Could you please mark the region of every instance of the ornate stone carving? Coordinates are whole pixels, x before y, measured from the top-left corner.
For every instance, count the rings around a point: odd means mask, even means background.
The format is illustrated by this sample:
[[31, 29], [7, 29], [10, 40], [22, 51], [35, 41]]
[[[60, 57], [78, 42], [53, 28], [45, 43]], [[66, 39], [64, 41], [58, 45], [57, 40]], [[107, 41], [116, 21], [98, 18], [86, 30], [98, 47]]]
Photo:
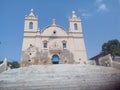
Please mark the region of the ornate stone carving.
[[62, 50], [60, 46], [60, 45], [57, 44], [57, 42], [54, 42], [49, 48], [50, 52], [57, 52]]

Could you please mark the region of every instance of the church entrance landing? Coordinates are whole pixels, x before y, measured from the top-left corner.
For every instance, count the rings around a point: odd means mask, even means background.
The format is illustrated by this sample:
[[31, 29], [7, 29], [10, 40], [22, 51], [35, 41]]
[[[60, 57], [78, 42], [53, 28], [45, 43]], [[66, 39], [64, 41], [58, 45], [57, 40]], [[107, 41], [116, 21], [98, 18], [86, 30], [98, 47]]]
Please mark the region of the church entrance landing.
[[52, 56], [52, 64], [59, 64], [59, 56], [55, 54], [55, 55]]

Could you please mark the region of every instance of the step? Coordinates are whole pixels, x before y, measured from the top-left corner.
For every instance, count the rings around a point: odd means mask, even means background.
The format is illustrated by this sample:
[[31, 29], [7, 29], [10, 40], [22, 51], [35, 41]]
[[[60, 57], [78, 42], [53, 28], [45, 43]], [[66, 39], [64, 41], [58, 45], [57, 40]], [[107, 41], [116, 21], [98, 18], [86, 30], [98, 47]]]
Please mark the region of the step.
[[15, 69], [9, 70], [0, 74], [0, 90], [42, 90], [81, 90], [100, 90], [98, 89], [105, 90], [110, 90], [110, 86], [113, 90], [116, 90], [113, 88], [117, 88], [120, 87], [120, 70], [109, 67], [105, 67], [88, 65], [69, 65], [65, 64], [66, 65], [43, 65], [37, 66], [39, 65], [27, 67]]

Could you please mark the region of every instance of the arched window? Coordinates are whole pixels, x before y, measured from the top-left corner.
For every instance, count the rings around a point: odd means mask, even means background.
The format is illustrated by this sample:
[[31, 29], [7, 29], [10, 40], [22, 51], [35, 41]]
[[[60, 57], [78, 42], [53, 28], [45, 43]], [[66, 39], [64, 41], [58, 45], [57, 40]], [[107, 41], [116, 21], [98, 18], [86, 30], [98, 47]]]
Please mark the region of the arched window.
[[29, 24], [29, 29], [33, 29], [33, 23], [31, 21]]
[[74, 30], [78, 30], [77, 24], [75, 22], [74, 26]]

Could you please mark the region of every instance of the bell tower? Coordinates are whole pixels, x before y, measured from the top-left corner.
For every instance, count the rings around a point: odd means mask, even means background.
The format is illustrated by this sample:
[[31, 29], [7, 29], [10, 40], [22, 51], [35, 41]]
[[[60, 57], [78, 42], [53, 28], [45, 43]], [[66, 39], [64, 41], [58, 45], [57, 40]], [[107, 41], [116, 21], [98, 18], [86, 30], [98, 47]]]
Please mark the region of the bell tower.
[[75, 58], [75, 62], [76, 62], [79, 63], [77, 62], [82, 63], [87, 63], [87, 56], [84, 40], [84, 36], [82, 32], [82, 26], [80, 18], [78, 18], [75, 12], [76, 11], [72, 11], [72, 16], [69, 20], [69, 37], [70, 35], [69, 39], [70, 51], [73, 52], [74, 58]]
[[69, 27], [69, 32], [82, 32], [82, 29], [81, 22], [80, 18], [77, 17], [75, 11], [72, 11], [72, 18], [69, 19], [69, 25], [70, 29]]
[[25, 22], [24, 31], [29, 31], [30, 30], [37, 31], [38, 29], [38, 18], [36, 16], [35, 18], [34, 11], [32, 8], [30, 11], [30, 14], [29, 15], [25, 17]]

